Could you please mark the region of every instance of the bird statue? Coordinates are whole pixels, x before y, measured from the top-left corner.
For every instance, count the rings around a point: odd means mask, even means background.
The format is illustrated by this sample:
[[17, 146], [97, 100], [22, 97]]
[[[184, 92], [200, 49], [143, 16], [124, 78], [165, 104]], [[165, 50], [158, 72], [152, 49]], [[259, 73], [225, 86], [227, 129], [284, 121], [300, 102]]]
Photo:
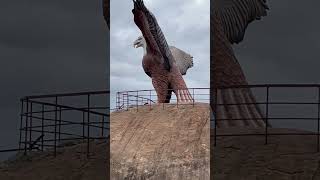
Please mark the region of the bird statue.
[[133, 0], [134, 5], [134, 9], [131, 10], [134, 16], [134, 21], [137, 26], [141, 31], [146, 42], [146, 53], [143, 57], [142, 63], [145, 73], [152, 79], [152, 83], [154, 87], [157, 94], [158, 99], [158, 103], [169, 103], [171, 98], [172, 91], [174, 92], [177, 98], [177, 103], [189, 103], [194, 101], [188, 89], [180, 71], [172, 54], [170, 50], [166, 40], [158, 23], [155, 17], [145, 6], [142, 0]]
[[[173, 46], [169, 46], [170, 50], [177, 65], [182, 75], [186, 75], [187, 70], [192, 67], [193, 67], [193, 56], [185, 52], [184, 51]], [[144, 55], [148, 54], [147, 53], [147, 47], [146, 42], [143, 36], [140, 36], [134, 41], [133, 46], [136, 48], [142, 47], [144, 51]]]
[[[238, 44], [244, 39], [245, 31], [249, 24], [255, 20], [260, 20], [262, 17], [267, 15], [268, 7], [265, 0], [214, 0], [211, 9], [211, 37], [210, 44], [211, 42], [210, 79], [211, 109], [212, 109], [216, 119], [216, 125], [218, 128], [227, 127], [265, 127], [264, 117], [261, 110], [257, 104], [251, 89], [245, 88], [235, 88], [219, 89], [219, 87], [223, 87], [237, 85], [248, 85], [248, 83], [240, 65], [234, 53], [232, 46], [234, 43]], [[232, 104], [236, 104], [238, 103], [247, 103], [240, 105], [229, 105]], [[221, 104], [219, 105], [215, 107], [215, 104]]]

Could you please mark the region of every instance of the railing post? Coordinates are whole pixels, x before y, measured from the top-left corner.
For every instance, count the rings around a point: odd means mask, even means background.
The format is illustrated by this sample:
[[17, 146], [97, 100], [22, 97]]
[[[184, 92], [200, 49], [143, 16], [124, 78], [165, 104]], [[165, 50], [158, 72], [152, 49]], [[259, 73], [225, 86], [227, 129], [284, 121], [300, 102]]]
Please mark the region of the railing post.
[[121, 94], [122, 93], [118, 92], [118, 105], [119, 103], [118, 107], [119, 111], [121, 108]]
[[218, 88], [215, 88], [214, 104], [214, 110], [211, 110], [215, 112], [215, 116], [214, 114], [215, 120], [214, 135], [214, 146], [218, 145], [217, 144], [217, 128], [218, 114], [218, 110], [217, 108], [218, 104], [217, 106], [218, 102]]
[[87, 158], [89, 157], [90, 149], [89, 150], [90, 146], [90, 111], [89, 113], [90, 109], [90, 94], [88, 94], [87, 97], [87, 110], [88, 108], [87, 117]]
[[137, 95], [136, 102], [137, 100], [136, 105], [137, 111], [138, 113], [138, 108], [139, 102], [138, 104], [139, 101], [138, 96], [139, 96], [138, 92], [140, 91], [137, 91]]
[[129, 92], [127, 92], [126, 96], [127, 94], [127, 112], [129, 109]]
[[268, 122], [269, 116], [268, 118], [269, 114], [269, 86], [267, 86], [266, 99], [266, 113], [265, 117], [266, 115], [265, 126], [265, 144], [269, 143], [268, 142], [268, 138], [267, 140], [268, 136]]
[[29, 133], [29, 151], [32, 151], [32, 149], [30, 149], [30, 145], [32, 144], [32, 134], [33, 120], [33, 116], [32, 118], [33, 114], [33, 104], [31, 101], [30, 104], [31, 102], [30, 107], [30, 119], [29, 124], [30, 122], [30, 126], [29, 130], [30, 128]]
[[105, 119], [103, 115], [102, 116], [102, 124], [101, 133], [101, 137], [105, 136], [104, 135], [104, 122], [105, 124], [104, 119]]
[[116, 109], [120, 109], [119, 100], [119, 92], [117, 92], [116, 99]]
[[27, 155], [27, 149], [28, 133], [28, 126], [29, 122], [28, 124], [29, 114], [29, 99], [26, 99], [27, 106], [26, 110], [25, 123], [25, 135], [24, 150], [24, 155]]
[[[177, 95], [177, 100], [176, 105], [177, 103], [177, 109], [179, 104], [178, 103], [179, 99]], [[179, 89], [178, 91], [177, 89], [178, 93], [177, 93], [179, 96]]]
[[150, 97], [149, 102], [150, 111], [151, 109], [152, 106], [151, 105], [152, 101], [151, 97], [152, 99], [151, 95], [152, 91], [151, 93], [151, 89], [149, 92]]
[[58, 98], [59, 97], [55, 96], [55, 117], [54, 132], [54, 157], [56, 157], [57, 149], [57, 123], [58, 113], [57, 115], [58, 111], [57, 107], [58, 103]]
[[83, 111], [82, 125], [82, 138], [84, 144], [85, 141], [85, 111]]
[[41, 145], [41, 149], [43, 152], [44, 148], [44, 104], [42, 104], [42, 111], [41, 115], [42, 113], [41, 122], [41, 134], [42, 138]]
[[24, 106], [24, 100], [23, 99], [19, 100], [21, 101], [21, 109], [20, 114], [21, 112], [20, 117], [20, 124], [19, 133], [20, 131], [19, 140], [19, 152], [21, 148], [22, 143], [21, 145], [22, 137], [22, 132], [23, 120]]
[[317, 117], [318, 115], [317, 120], [317, 152], [319, 152], [319, 140], [320, 126], [320, 86], [318, 86], [318, 113]]
[[193, 93], [192, 97], [193, 103], [193, 108], [195, 104], [194, 105], [195, 101], [194, 94], [194, 87], [193, 89]]
[[124, 93], [122, 93], [122, 100], [123, 110], [125, 108], [124, 103], [125, 103], [124, 98]]
[[59, 126], [58, 133], [59, 131], [58, 141], [60, 144], [61, 138], [61, 129], [62, 115], [62, 111], [60, 106], [59, 109]]

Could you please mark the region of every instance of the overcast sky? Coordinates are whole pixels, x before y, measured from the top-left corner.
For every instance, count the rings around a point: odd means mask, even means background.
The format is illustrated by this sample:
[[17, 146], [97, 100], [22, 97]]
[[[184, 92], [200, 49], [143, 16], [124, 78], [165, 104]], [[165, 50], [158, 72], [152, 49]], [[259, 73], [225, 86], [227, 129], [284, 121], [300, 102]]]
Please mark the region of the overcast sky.
[[261, 21], [256, 21], [248, 27], [244, 41], [240, 44], [235, 46], [236, 54], [245, 72], [250, 83], [320, 83], [320, 73], [319, 69], [320, 63], [320, 24], [318, 20], [320, 16], [320, 11], [317, 10], [320, 5], [320, 1], [308, 0], [304, 1], [292, 0], [270, 0], [266, 2], [269, 6], [268, 16], [263, 18]]
[[85, 91], [100, 90], [105, 89], [108, 84], [107, 79], [106, 66], [108, 63], [108, 32], [102, 14], [102, 0], [29, 0], [0, 0], [0, 22], [1, 26], [0, 31], [0, 80], [1, 84], [0, 103], [0, 112], [1, 116], [0, 123], [0, 149], [7, 148], [16, 148], [18, 141], [18, 130], [20, 105], [19, 100], [22, 96], [40, 94], [46, 94]]
[[[179, 48], [190, 54], [194, 57], [194, 67], [188, 70], [187, 74], [184, 78], [189, 88], [194, 87], [209, 87], [209, 77], [210, 39], [209, 28], [210, 17], [209, 0], [173, 0], [169, 1], [157, 0], [145, 0], [145, 5], [155, 16], [167, 40], [168, 44]], [[131, 90], [154, 89], [152, 85], [151, 80], [144, 72], [142, 66], [143, 48], [137, 49], [133, 48], [133, 43], [142, 33], [135, 24], [133, 20], [133, 15], [131, 11], [133, 7], [133, 2], [128, 0], [111, 0], [111, 29], [110, 33], [111, 45], [111, 72], [110, 76], [111, 80], [111, 89], [112, 93], [120, 91]], [[110, 104], [114, 105], [115, 98], [113, 93]]]

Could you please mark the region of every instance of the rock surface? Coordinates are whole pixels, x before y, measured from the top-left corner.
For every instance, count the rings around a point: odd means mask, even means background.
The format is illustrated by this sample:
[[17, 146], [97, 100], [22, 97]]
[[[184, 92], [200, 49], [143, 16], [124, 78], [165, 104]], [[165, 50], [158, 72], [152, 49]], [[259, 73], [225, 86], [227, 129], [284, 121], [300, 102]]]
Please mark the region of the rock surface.
[[88, 160], [86, 154], [86, 148], [85, 144], [81, 144], [75, 145], [61, 149], [59, 151], [56, 158], [53, 157], [52, 152], [46, 152], [32, 153], [31, 155], [18, 157], [13, 161], [6, 162], [1, 164], [0, 169], [0, 180], [107, 180], [109, 176], [109, 171], [107, 171], [109, 167], [108, 159], [107, 142], [98, 142], [90, 143], [92, 151]]
[[193, 107], [192, 105], [165, 105], [165, 107], [158, 105], [148, 106], [138, 107], [138, 112], [136, 108], [129, 109], [129, 111], [115, 112], [111, 114], [111, 148], [110, 152], [111, 162], [111, 180], [122, 180], [127, 179], [133, 180], [137, 179], [160, 180], [208, 180], [210, 171], [209, 165], [210, 161], [210, 131], [209, 108], [209, 104], [197, 104]]

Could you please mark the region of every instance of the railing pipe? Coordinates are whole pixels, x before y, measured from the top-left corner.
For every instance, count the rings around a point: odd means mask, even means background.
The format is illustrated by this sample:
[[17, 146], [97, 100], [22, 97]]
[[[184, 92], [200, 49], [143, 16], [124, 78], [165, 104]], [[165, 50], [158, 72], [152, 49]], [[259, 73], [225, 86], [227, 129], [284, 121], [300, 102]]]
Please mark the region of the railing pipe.
[[[90, 149], [90, 114], [91, 113], [87, 113], [87, 157], [89, 157]], [[87, 95], [87, 100], [88, 112], [90, 111], [90, 94]]]
[[267, 87], [266, 90], [266, 112], [265, 117], [266, 115], [265, 126], [265, 144], [269, 143], [268, 142], [268, 127], [269, 121], [268, 123], [269, 117], [269, 87]]
[[218, 145], [217, 144], [217, 127], [218, 121], [217, 123], [218, 119], [218, 111], [217, 107], [218, 101], [217, 103], [218, 99], [218, 90], [216, 87], [214, 94], [215, 92], [214, 99], [214, 110], [212, 111], [216, 112], [214, 114], [215, 121], [213, 122], [215, 122], [214, 135], [214, 146]]
[[[21, 104], [20, 119], [20, 128], [21, 129], [23, 125], [23, 121], [24, 107], [24, 101], [22, 100], [20, 100]], [[22, 142], [21, 144], [22, 138], [22, 131], [20, 130], [19, 133], [20, 133], [19, 136], [19, 149], [21, 149]]]
[[62, 118], [62, 114], [61, 107], [59, 107], [59, 124], [58, 128], [59, 126], [58, 133], [58, 141], [60, 144], [61, 136], [61, 128]]
[[29, 124], [30, 122], [29, 135], [29, 147], [30, 147], [32, 140], [32, 135], [33, 123], [33, 119], [32, 115], [33, 111], [33, 104], [31, 101], [30, 104], [31, 102], [30, 107], [30, 119]]
[[25, 134], [24, 149], [24, 155], [27, 155], [27, 149], [28, 133], [28, 123], [29, 125], [28, 121], [29, 117], [28, 115], [29, 111], [29, 101], [30, 100], [26, 99], [27, 108], [26, 109], [27, 115], [25, 117]]
[[[44, 109], [44, 105], [42, 105], [42, 112], [41, 127], [41, 135], [44, 137]], [[43, 152], [44, 148], [44, 139], [43, 137], [41, 143], [41, 149]]]
[[57, 110], [58, 106], [58, 98], [59, 97], [55, 96], [55, 117], [54, 132], [54, 155], [56, 158], [57, 150], [57, 123], [58, 119], [57, 119], [58, 117], [58, 113], [57, 115], [58, 111], [58, 108]]
[[317, 127], [317, 152], [319, 152], [319, 137], [320, 133], [319, 135], [320, 131], [320, 87], [318, 87], [318, 112]]

